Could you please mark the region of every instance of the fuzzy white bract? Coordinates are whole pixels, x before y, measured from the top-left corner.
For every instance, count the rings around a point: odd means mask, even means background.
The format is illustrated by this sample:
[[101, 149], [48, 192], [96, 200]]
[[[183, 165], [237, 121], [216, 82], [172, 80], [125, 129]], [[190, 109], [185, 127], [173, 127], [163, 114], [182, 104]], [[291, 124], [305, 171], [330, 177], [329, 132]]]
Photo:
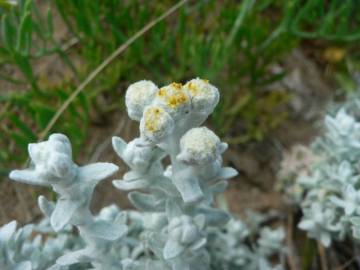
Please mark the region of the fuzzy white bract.
[[180, 154], [178, 155], [178, 159], [184, 162], [198, 164], [203, 164], [208, 163], [213, 161], [226, 150], [226, 144], [221, 143], [220, 139], [216, 136], [214, 132], [205, 127], [198, 128], [194, 128], [190, 130], [181, 138], [180, 143]]
[[158, 142], [159, 141], [171, 133], [174, 127], [174, 122], [172, 118], [162, 107], [158, 106], [148, 106], [145, 110], [142, 118], [140, 122], [140, 131], [142, 135], [152, 141]]
[[127, 109], [128, 114], [131, 119], [138, 121], [142, 118], [143, 112], [146, 106], [147, 106], [152, 102], [158, 91], [158, 87], [152, 82], [147, 80], [143, 80], [132, 84], [128, 87], [125, 97], [125, 102]]
[[191, 80], [184, 85], [184, 89], [187, 90], [191, 97], [192, 109], [197, 112], [203, 112], [209, 114], [214, 110], [219, 101], [219, 92], [217, 88], [211, 84], [210, 84], [208, 80], [205, 80], [198, 78]]

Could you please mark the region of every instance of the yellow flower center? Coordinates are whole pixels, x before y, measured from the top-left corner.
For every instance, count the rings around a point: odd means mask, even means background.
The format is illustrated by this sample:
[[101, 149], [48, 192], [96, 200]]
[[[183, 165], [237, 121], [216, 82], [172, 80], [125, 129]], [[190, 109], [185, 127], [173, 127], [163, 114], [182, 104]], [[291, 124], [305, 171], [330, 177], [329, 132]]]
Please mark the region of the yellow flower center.
[[186, 93], [183, 89], [181, 83], [178, 83], [174, 82], [169, 85], [171, 86], [161, 88], [158, 92], [158, 96], [162, 98], [168, 106], [172, 108], [176, 108], [181, 105], [187, 102], [188, 102], [188, 97]]
[[151, 108], [147, 109], [144, 116], [145, 116], [145, 129], [149, 132], [153, 133], [157, 131], [158, 131], [159, 127], [158, 125], [159, 123], [159, 118], [162, 116], [160, 115], [164, 112], [159, 108], [157, 107], [155, 108]]

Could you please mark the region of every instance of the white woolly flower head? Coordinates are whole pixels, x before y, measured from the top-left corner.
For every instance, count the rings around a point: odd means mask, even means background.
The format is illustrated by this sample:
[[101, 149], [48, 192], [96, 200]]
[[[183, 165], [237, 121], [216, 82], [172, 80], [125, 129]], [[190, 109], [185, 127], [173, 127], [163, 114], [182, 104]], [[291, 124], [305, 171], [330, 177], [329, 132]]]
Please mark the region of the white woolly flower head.
[[140, 124], [140, 131], [143, 136], [153, 142], [158, 142], [172, 132], [174, 128], [174, 122], [172, 118], [162, 107], [158, 106], [148, 106], [145, 110], [142, 118]]
[[217, 135], [206, 127], [200, 127], [191, 129], [186, 133], [183, 136], [180, 141], [180, 154], [176, 157], [181, 161], [187, 163], [199, 165], [200, 164], [205, 164], [209, 162], [214, 162], [227, 148], [227, 144], [221, 142]]
[[215, 108], [219, 101], [219, 92], [217, 88], [211, 84], [210, 84], [208, 80], [205, 80], [198, 78], [189, 81], [183, 86], [188, 92], [191, 98], [192, 108], [195, 112], [201, 112], [206, 114], [210, 114]]
[[126, 91], [125, 102], [127, 109], [129, 117], [134, 120], [138, 121], [142, 118], [143, 112], [146, 106], [150, 105], [156, 95], [158, 88], [153, 82], [146, 80], [142, 80], [137, 82], [130, 85]]
[[61, 134], [52, 134], [47, 141], [36, 143], [29, 144], [29, 153], [31, 160], [35, 166], [35, 170], [39, 172], [40, 175], [47, 176], [60, 177], [58, 178], [66, 177], [72, 175], [73, 169], [74, 164], [72, 160], [72, 154], [71, 145], [69, 139], [65, 135]]
[[159, 89], [154, 100], [153, 104], [161, 107], [165, 109], [174, 119], [178, 119], [182, 116], [190, 111], [191, 103], [189, 94], [186, 89], [184, 89], [181, 83], [174, 83], [176, 82], [170, 84]]

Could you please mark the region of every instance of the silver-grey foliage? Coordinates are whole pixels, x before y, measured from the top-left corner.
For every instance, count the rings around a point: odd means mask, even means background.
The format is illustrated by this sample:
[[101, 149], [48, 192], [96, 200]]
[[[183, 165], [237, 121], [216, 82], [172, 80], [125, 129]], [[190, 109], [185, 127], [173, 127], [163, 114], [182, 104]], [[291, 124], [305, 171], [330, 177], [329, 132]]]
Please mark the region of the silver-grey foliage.
[[[61, 232], [73, 226], [77, 228], [80, 236], [73, 248], [55, 256], [47, 256], [47, 261], [56, 257], [56, 262], [49, 270], [75, 269], [130, 270], [160, 269], [167, 270], [188, 270], [233, 269], [240, 267], [244, 269], [272, 269], [268, 257], [284, 252], [281, 243], [284, 237], [282, 230], [259, 229], [257, 242], [248, 246], [252, 239], [248, 228], [241, 221], [231, 220], [228, 213], [215, 207], [215, 197], [226, 189], [228, 179], [236, 176], [237, 172], [232, 168], [222, 166], [222, 154], [227, 148], [227, 144], [223, 142], [208, 128], [200, 126], [212, 112], [219, 100], [218, 89], [205, 80], [193, 79], [184, 85], [173, 83], [160, 89], [150, 81], [142, 81], [132, 84], [128, 89], [126, 95], [126, 106], [130, 118], [140, 123], [140, 136], [128, 143], [118, 137], [113, 137], [112, 141], [114, 150], [130, 169], [121, 179], [113, 181], [114, 186], [120, 190], [129, 192], [129, 199], [140, 212], [132, 211], [121, 211], [115, 206], [104, 208], [98, 216], [94, 216], [89, 208], [94, 188], [102, 180], [114, 174], [119, 169], [116, 165], [109, 163], [97, 163], [84, 166], [79, 166], [73, 162], [71, 145], [67, 137], [61, 134], [52, 134], [47, 141], [28, 145], [31, 164], [29, 169], [11, 171], [10, 178], [24, 183], [51, 187], [58, 196], [57, 202], [51, 202], [41, 195], [38, 200], [39, 206], [55, 232]], [[35, 264], [39, 261], [15, 260], [10, 263], [26, 265], [29, 269], [46, 269]], [[6, 241], [10, 241], [14, 225], [10, 224], [4, 227]], [[162, 161], [165, 157], [169, 157], [172, 163], [165, 168]]]
[[357, 115], [360, 108], [359, 98], [352, 99], [341, 107], [335, 105], [331, 110], [332, 112], [325, 117], [324, 124], [324, 131], [322, 135], [318, 137], [311, 147], [312, 156], [316, 156], [316, 159], [312, 158], [313, 163], [305, 166], [309, 168], [302, 173], [296, 175], [293, 184], [284, 188], [288, 191], [293, 190], [287, 195], [300, 205], [303, 212], [303, 217], [298, 227], [306, 231], [309, 237], [317, 239], [326, 247], [330, 246], [333, 240], [343, 240], [347, 237], [360, 239], [360, 169], [359, 165], [360, 153], [360, 122]]

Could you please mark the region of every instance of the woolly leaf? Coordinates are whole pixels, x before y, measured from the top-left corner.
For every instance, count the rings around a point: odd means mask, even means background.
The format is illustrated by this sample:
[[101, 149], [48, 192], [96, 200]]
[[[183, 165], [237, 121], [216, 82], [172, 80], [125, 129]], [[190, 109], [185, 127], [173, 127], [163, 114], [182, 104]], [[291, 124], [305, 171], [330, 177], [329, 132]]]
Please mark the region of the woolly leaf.
[[206, 238], [202, 238], [200, 239], [193, 244], [191, 245], [190, 249], [194, 251], [195, 251], [205, 246], [207, 242]]
[[27, 184], [45, 186], [49, 186], [49, 183], [46, 182], [41, 179], [34, 170], [26, 169], [24, 170], [14, 170], [10, 172], [9, 178], [13, 180]]
[[62, 256], [56, 260], [56, 263], [63, 266], [71, 265], [73, 264], [85, 262], [88, 262], [92, 259], [87, 256], [88, 252], [88, 250], [84, 249], [73, 252], [70, 252]]
[[210, 187], [211, 192], [214, 193], [223, 193], [226, 189], [228, 185], [228, 182], [226, 181], [220, 181], [215, 184], [211, 186]]
[[121, 190], [128, 191], [136, 189], [141, 189], [145, 188], [149, 186], [149, 184], [147, 180], [136, 180], [132, 181], [120, 180], [114, 180], [113, 183], [113, 185], [117, 188]]
[[122, 138], [118, 137], [112, 137], [112, 144], [115, 151], [118, 155], [120, 157], [123, 159], [123, 154], [125, 149], [127, 145], [127, 144]]
[[27, 261], [29, 262], [23, 262], [19, 263], [14, 266], [13, 270], [32, 270], [32, 266], [31, 262]]
[[136, 208], [143, 211], [157, 211], [160, 209], [159, 206], [159, 201], [152, 195], [142, 193], [138, 192], [133, 192], [129, 193], [129, 199]]
[[6, 224], [1, 227], [0, 228], [0, 240], [1, 242], [5, 242], [9, 241], [9, 240], [13, 235], [16, 229], [17, 223], [16, 221], [12, 221], [12, 222]]
[[53, 228], [56, 232], [60, 231], [62, 229], [67, 225], [77, 209], [79, 208], [80, 204], [80, 202], [66, 199], [62, 199], [60, 198], [56, 204], [55, 208], [51, 215], [50, 221]]
[[222, 226], [226, 224], [230, 219], [230, 215], [224, 211], [217, 209], [205, 207], [203, 208], [198, 209], [198, 212], [204, 214], [204, 215], [206, 219], [206, 224], [208, 224], [210, 226]]
[[197, 202], [202, 199], [204, 195], [199, 185], [199, 181], [196, 177], [192, 177], [188, 175], [184, 174], [185, 175], [180, 175], [174, 176], [173, 180], [172, 178], [174, 184], [180, 193], [182, 198], [185, 203], [193, 203]]
[[173, 219], [173, 218], [181, 216], [182, 212], [182, 211], [178, 204], [173, 200], [170, 200], [170, 199], [166, 201], [166, 214], [169, 220]]
[[180, 255], [185, 249], [185, 247], [178, 242], [171, 239], [166, 242], [163, 253], [164, 259], [167, 260], [172, 259]]
[[115, 165], [111, 163], [95, 163], [93, 164], [87, 165], [79, 168], [78, 173], [78, 178], [82, 180], [84, 180], [91, 183], [95, 185], [100, 181], [112, 175], [118, 170], [118, 166]]
[[44, 214], [47, 218], [50, 218], [55, 208], [55, 204], [52, 202], [48, 201], [45, 197], [41, 195], [41, 196], [38, 197], [38, 204], [40, 209]]
[[118, 239], [127, 233], [127, 226], [123, 225], [114, 225], [104, 221], [98, 221], [94, 223], [93, 224], [82, 227], [82, 231], [86, 233], [86, 235], [91, 237], [104, 239], [108, 240], [113, 241]]
[[222, 168], [218, 176], [220, 180], [221, 179], [226, 179], [236, 177], [234, 176], [238, 175], [238, 173], [234, 168], [228, 167], [224, 167], [226, 168]]

